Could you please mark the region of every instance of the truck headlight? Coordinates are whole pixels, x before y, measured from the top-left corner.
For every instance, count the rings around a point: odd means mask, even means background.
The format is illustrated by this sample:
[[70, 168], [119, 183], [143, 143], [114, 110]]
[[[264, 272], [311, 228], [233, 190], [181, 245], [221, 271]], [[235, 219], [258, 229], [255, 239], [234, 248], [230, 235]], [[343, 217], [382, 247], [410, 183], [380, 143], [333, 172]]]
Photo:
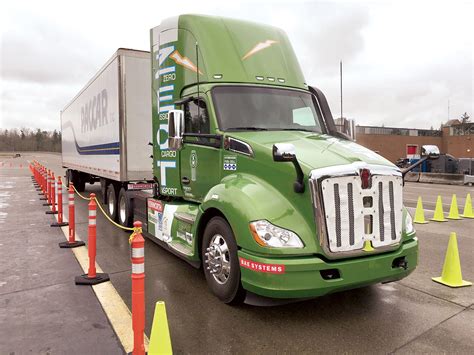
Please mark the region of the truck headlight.
[[255, 240], [259, 245], [264, 246], [279, 248], [303, 248], [304, 246], [303, 242], [300, 239], [294, 232], [276, 226], [265, 220], [260, 220], [249, 223], [250, 229]]
[[409, 212], [407, 211], [406, 210], [405, 223], [405, 233], [407, 234], [411, 234], [416, 231], [414, 227], [412, 218]]

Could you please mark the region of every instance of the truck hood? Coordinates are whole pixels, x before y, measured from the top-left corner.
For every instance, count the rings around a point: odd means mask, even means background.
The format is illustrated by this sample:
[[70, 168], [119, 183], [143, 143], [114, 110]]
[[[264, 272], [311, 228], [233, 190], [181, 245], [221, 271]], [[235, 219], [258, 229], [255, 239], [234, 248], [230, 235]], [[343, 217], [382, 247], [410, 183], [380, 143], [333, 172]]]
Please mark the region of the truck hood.
[[374, 152], [354, 142], [340, 139], [327, 135], [301, 131], [261, 131], [255, 132], [229, 132], [229, 136], [243, 141], [249, 144], [252, 148], [256, 156], [268, 156], [272, 160], [272, 148], [275, 143], [290, 143], [295, 146], [297, 158], [305, 173], [308, 173], [314, 169], [330, 166], [349, 164], [359, 161], [377, 165], [395, 166], [391, 162]]

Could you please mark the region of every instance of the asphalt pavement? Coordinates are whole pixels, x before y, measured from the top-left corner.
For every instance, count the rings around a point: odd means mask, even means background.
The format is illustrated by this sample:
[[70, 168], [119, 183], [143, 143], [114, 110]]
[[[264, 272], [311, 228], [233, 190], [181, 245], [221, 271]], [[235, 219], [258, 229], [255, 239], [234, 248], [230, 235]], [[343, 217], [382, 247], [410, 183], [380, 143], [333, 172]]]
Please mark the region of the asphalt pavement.
[[45, 207], [32, 183], [30, 172], [24, 159], [6, 159], [0, 155], [0, 354], [124, 354], [123, 349], [92, 289], [74, 284], [74, 277], [84, 273], [70, 249], [60, 249], [57, 244], [66, 240], [60, 229], [49, 227], [55, 220], [53, 216], [44, 214], [50, 207]]
[[[473, 328], [474, 320], [473, 287], [454, 289], [435, 283], [430, 278], [441, 273], [450, 232], [457, 232], [458, 242], [464, 279], [474, 282], [474, 219], [416, 225], [420, 246], [419, 267], [408, 277], [398, 282], [377, 285], [302, 301], [278, 301], [250, 296], [245, 305], [233, 307], [222, 304], [209, 292], [202, 271], [194, 268], [148, 240], [145, 251], [147, 324], [146, 333], [150, 334], [154, 303], [159, 300], [165, 300], [173, 347], [175, 353], [396, 353], [428, 352], [433, 353], [474, 353]], [[129, 233], [116, 229], [98, 212], [97, 223], [97, 262], [104, 271], [109, 273], [112, 283], [130, 309], [131, 299]], [[474, 197], [473, 187], [407, 183], [404, 190], [405, 205], [413, 212], [418, 196], [422, 196], [427, 218], [432, 217], [437, 195], [442, 195], [445, 212], [449, 209], [451, 194], [456, 193], [461, 210], [468, 191]], [[15, 159], [16, 163], [35, 159], [58, 173], [62, 173], [60, 154], [36, 153]], [[76, 226], [79, 236], [87, 237], [87, 202], [76, 198]], [[100, 186], [86, 184], [86, 192], [100, 194]], [[25, 220], [19, 220], [18, 232], [30, 229]], [[0, 243], [5, 244], [4, 224], [0, 224], [2, 235]], [[0, 273], [8, 266], [2, 260]], [[3, 166], [0, 170], [1, 175], [9, 167]], [[0, 223], [4, 209], [0, 208]], [[51, 253], [60, 253], [59, 248]], [[48, 233], [39, 229], [37, 233]], [[65, 314], [64, 323], [69, 322]], [[38, 197], [32, 193], [31, 199]]]

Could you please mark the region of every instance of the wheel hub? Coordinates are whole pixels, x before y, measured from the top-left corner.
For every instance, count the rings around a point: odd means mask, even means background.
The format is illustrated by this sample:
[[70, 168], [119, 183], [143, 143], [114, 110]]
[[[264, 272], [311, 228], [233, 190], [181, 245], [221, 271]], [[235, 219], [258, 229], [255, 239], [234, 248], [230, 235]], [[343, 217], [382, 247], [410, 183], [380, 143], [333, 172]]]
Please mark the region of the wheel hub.
[[211, 240], [205, 254], [206, 259], [205, 262], [207, 265], [207, 269], [216, 281], [220, 284], [226, 283], [230, 275], [230, 262], [228, 245], [224, 239], [221, 235], [217, 234]]

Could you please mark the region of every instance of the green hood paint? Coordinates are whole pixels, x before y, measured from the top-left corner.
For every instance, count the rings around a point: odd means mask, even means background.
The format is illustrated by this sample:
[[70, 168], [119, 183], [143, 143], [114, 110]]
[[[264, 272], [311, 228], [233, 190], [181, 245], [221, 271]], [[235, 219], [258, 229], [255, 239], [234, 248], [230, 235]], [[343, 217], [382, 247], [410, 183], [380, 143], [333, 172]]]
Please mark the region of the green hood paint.
[[309, 173], [313, 169], [330, 166], [348, 164], [358, 161], [362, 161], [369, 164], [394, 166], [392, 163], [381, 156], [366, 148], [353, 142], [347, 141], [323, 134], [312, 133], [303, 131], [299, 132], [283, 131], [261, 131], [257, 132], [235, 132], [229, 133], [229, 136], [243, 140], [249, 144], [262, 155], [264, 154], [272, 158], [272, 148], [274, 143], [290, 143], [294, 145], [296, 149], [296, 155], [305, 173]]
[[[256, 245], [254, 241], [243, 238], [239, 239], [240, 246], [255, 253], [264, 252], [274, 254], [303, 254], [324, 253], [316, 241], [316, 227], [314, 219], [312, 201], [308, 181], [311, 170], [331, 166], [350, 164], [356, 161], [361, 161], [375, 165], [395, 166], [390, 162], [377, 154], [353, 142], [343, 140], [326, 135], [301, 131], [255, 131], [250, 132], [227, 132], [226, 136], [233, 137], [249, 144], [253, 149], [254, 157], [248, 157], [241, 154], [224, 151], [223, 156], [232, 155], [237, 156], [238, 168], [236, 172], [224, 173], [221, 181], [222, 187], [210, 190], [208, 197], [216, 193], [223, 199], [225, 195], [230, 196], [230, 201], [223, 204], [247, 206], [242, 212], [237, 208], [230, 208], [228, 212], [233, 221], [239, 221], [233, 227], [240, 236], [248, 233], [248, 221], [261, 219], [265, 219], [281, 227], [289, 229], [297, 233], [305, 245], [303, 250], [280, 249], [266, 250]], [[304, 173], [305, 193], [294, 193], [293, 184], [296, 178], [296, 173], [292, 163], [286, 162], [273, 162], [272, 148], [275, 143], [290, 143], [295, 145], [296, 155]], [[212, 205], [208, 202], [204, 202], [204, 209]]]

